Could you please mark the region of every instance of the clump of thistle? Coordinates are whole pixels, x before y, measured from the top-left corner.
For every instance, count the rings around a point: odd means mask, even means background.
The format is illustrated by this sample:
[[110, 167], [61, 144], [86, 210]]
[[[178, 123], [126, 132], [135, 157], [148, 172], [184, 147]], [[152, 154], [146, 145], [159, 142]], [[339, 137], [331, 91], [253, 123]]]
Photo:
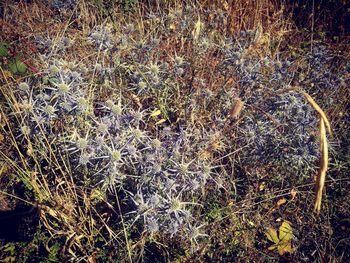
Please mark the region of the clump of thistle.
[[244, 144], [250, 145], [251, 149], [244, 159], [244, 163], [254, 162], [258, 162], [264, 165], [270, 164], [274, 164], [279, 167], [286, 167], [296, 173], [305, 174], [305, 172], [316, 169], [317, 161], [319, 157], [319, 147], [315, 135], [317, 133], [318, 121], [317, 116], [311, 107], [299, 93], [291, 93], [272, 98], [265, 103], [266, 107], [266, 112], [255, 112], [253, 115], [244, 117], [240, 125], [239, 134], [240, 141]]
[[108, 50], [112, 48], [114, 43], [112, 36], [112, 31], [113, 33], [112, 27], [108, 25], [102, 25], [94, 28], [89, 35], [88, 39], [99, 49], [104, 51]]
[[43, 51], [42, 54], [49, 53], [55, 53], [62, 54], [66, 53], [67, 49], [72, 45], [72, 41], [71, 39], [67, 37], [63, 37], [55, 39], [52, 39], [48, 37], [36, 36], [34, 40], [34, 41], [39, 49], [39, 50]]
[[[99, 25], [93, 28], [87, 38], [95, 52], [100, 54], [102, 59], [85, 65], [67, 61], [59, 57], [71, 44], [70, 39], [64, 37], [57, 43], [48, 38], [38, 37], [35, 41], [49, 65], [43, 72], [45, 76], [43, 83], [28, 79], [18, 85], [15, 95], [20, 111], [10, 115], [14, 122], [19, 120], [16, 137], [26, 144], [28, 138], [42, 155], [51, 156], [49, 150], [42, 147], [42, 137], [49, 136], [54, 156], [66, 167], [71, 167], [71, 178], [83, 185], [103, 191], [109, 199], [123, 197], [122, 203], [128, 205], [128, 212], [122, 215], [127, 225], [136, 226], [150, 235], [160, 234], [174, 237], [186, 234], [191, 243], [196, 243], [206, 236], [205, 229], [196, 213], [204, 202], [208, 191], [225, 191], [232, 179], [222, 172], [224, 165], [235, 167], [229, 157], [236, 149], [241, 149], [238, 162], [241, 166], [257, 165], [262, 166], [271, 164], [281, 168], [289, 167], [293, 172], [301, 173], [312, 170], [319, 155], [315, 132], [317, 128], [317, 115], [298, 92], [278, 93], [295, 80], [292, 58], [273, 59], [269, 56], [258, 56], [249, 50], [257, 41], [257, 31], [242, 31], [235, 37], [217, 39], [209, 36], [208, 32], [201, 30], [193, 54], [189, 55], [191, 50], [162, 53], [160, 49], [174, 32], [187, 37], [191, 35], [197, 19], [194, 15], [195, 9], [188, 7], [166, 15], [166, 21], [158, 25], [165, 33], [159, 32], [138, 38], [134, 24], [127, 24], [120, 27], [120, 32], [108, 25]], [[318, 72], [299, 76], [301, 83], [317, 82], [322, 89], [337, 83], [326, 66], [331, 57], [323, 47], [315, 48], [308, 58]], [[171, 116], [161, 116], [172, 124], [160, 123], [149, 113], [153, 103], [163, 106], [169, 115], [173, 109], [179, 119], [175, 122]], [[210, 72], [211, 80], [200, 64], [214, 52], [217, 56], [215, 72]], [[232, 118], [231, 113], [233, 105], [239, 97], [244, 107], [240, 115]], [[206, 122], [195, 119], [205, 112]], [[57, 132], [56, 124], [64, 125], [62, 132]], [[181, 101], [181, 106], [174, 105], [175, 97]], [[224, 19], [224, 11], [220, 11], [218, 19]], [[157, 19], [158, 14], [150, 14], [149, 19]], [[343, 73], [344, 77], [342, 85], [350, 80]], [[232, 126], [232, 135], [225, 130]], [[104, 93], [99, 98], [98, 89]], [[117, 75], [122, 81], [114, 81]], [[96, 82], [92, 83], [91, 74]], [[217, 75], [218, 82], [213, 82]]]

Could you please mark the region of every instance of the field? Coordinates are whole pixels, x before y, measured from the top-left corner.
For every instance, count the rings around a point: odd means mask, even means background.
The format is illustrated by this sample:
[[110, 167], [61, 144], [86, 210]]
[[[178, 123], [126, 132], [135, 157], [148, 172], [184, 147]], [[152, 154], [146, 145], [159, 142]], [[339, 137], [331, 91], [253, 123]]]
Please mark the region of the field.
[[350, 93], [349, 4], [344, 1], [280, 1], [276, 0], [236, 1], [125, 0], [121, 1], [86, 0], [47, 0], [13, 1], [0, 1], [0, 262], [302, 262], [349, 262], [350, 258]]

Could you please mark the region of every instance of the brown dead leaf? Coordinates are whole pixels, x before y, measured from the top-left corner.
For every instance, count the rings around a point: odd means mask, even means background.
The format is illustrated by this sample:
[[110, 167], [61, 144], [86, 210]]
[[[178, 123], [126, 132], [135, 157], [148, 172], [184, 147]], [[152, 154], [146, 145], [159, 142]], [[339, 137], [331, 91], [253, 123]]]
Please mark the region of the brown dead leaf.
[[278, 200], [276, 204], [277, 209], [278, 208], [284, 204], [285, 204], [287, 200], [284, 198], [282, 198]]
[[9, 211], [11, 210], [10, 204], [9, 203], [5, 196], [6, 195], [3, 195], [0, 191], [0, 212]]
[[296, 196], [297, 192], [297, 190], [293, 188], [290, 193], [292, 198], [291, 200], [294, 200]]
[[88, 263], [96, 263], [95, 255], [91, 256], [89, 256], [87, 260]]

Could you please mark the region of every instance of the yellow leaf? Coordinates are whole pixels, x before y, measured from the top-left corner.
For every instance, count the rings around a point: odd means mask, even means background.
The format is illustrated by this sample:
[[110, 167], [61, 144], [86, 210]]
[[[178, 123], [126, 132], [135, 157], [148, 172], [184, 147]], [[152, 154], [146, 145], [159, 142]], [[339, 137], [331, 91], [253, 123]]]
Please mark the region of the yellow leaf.
[[161, 111], [159, 110], [154, 110], [151, 114], [150, 116], [153, 117], [155, 117], [161, 114]]
[[277, 245], [273, 245], [269, 247], [268, 246], [268, 250], [273, 250], [277, 248]]
[[280, 227], [279, 230], [279, 240], [283, 243], [284, 243], [291, 240], [293, 236], [293, 233], [291, 225], [288, 222], [284, 221]]
[[4, 262], [9, 263], [16, 262], [16, 257], [12, 256], [8, 256], [10, 257], [7, 257], [1, 261]]
[[284, 253], [284, 249], [283, 246], [279, 245], [278, 247], [277, 245], [277, 249], [280, 256], [281, 254], [281, 257]]
[[277, 244], [279, 243], [279, 239], [277, 233], [277, 231], [275, 229], [271, 228], [269, 228], [266, 233], [265, 233], [269, 241], [270, 240], [271, 242], [275, 242], [273, 243]]
[[159, 125], [165, 122], [166, 120], [167, 119], [163, 119], [159, 120], [156, 124], [157, 125]]
[[293, 236], [292, 229], [291, 225], [286, 221], [284, 221], [280, 227], [279, 230], [279, 236], [277, 236], [277, 232], [275, 229], [271, 228], [266, 232], [266, 235], [269, 240], [276, 243], [268, 248], [269, 250], [273, 250], [277, 248], [279, 254], [282, 255], [287, 252], [291, 254], [294, 250], [292, 246], [291, 240]]
[[262, 182], [259, 187], [259, 191], [263, 191], [264, 190], [266, 186], [266, 182]]
[[286, 252], [291, 253], [294, 251], [292, 247], [291, 242], [286, 242], [288, 243], [283, 243], [279, 245], [278, 246], [277, 248], [279, 253], [281, 256], [286, 253]]

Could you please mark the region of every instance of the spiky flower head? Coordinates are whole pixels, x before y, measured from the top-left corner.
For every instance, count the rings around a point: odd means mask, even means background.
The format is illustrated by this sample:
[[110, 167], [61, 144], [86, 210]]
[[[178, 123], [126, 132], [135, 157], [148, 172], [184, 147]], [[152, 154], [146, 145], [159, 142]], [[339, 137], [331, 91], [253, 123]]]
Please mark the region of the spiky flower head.
[[77, 142], [76, 140], [76, 145], [79, 150], [83, 150], [87, 148], [88, 146], [88, 140], [84, 138], [78, 138]]
[[161, 144], [162, 145], [161, 141], [157, 139], [153, 139], [151, 142], [151, 144], [152, 148], [157, 150], [157, 149], [161, 148]]
[[49, 116], [53, 116], [55, 114], [56, 110], [52, 105], [48, 105], [44, 107], [44, 112]]
[[69, 85], [68, 85], [65, 83], [61, 83], [59, 84], [58, 84], [57, 88], [59, 92], [59, 93], [63, 95], [68, 93], [70, 89]]
[[25, 82], [21, 82], [18, 86], [19, 90], [24, 91], [29, 91], [30, 89], [29, 85], [27, 85], [29, 84]]
[[114, 161], [119, 162], [121, 160], [122, 156], [120, 151], [119, 150], [115, 150], [111, 152], [111, 156]]

